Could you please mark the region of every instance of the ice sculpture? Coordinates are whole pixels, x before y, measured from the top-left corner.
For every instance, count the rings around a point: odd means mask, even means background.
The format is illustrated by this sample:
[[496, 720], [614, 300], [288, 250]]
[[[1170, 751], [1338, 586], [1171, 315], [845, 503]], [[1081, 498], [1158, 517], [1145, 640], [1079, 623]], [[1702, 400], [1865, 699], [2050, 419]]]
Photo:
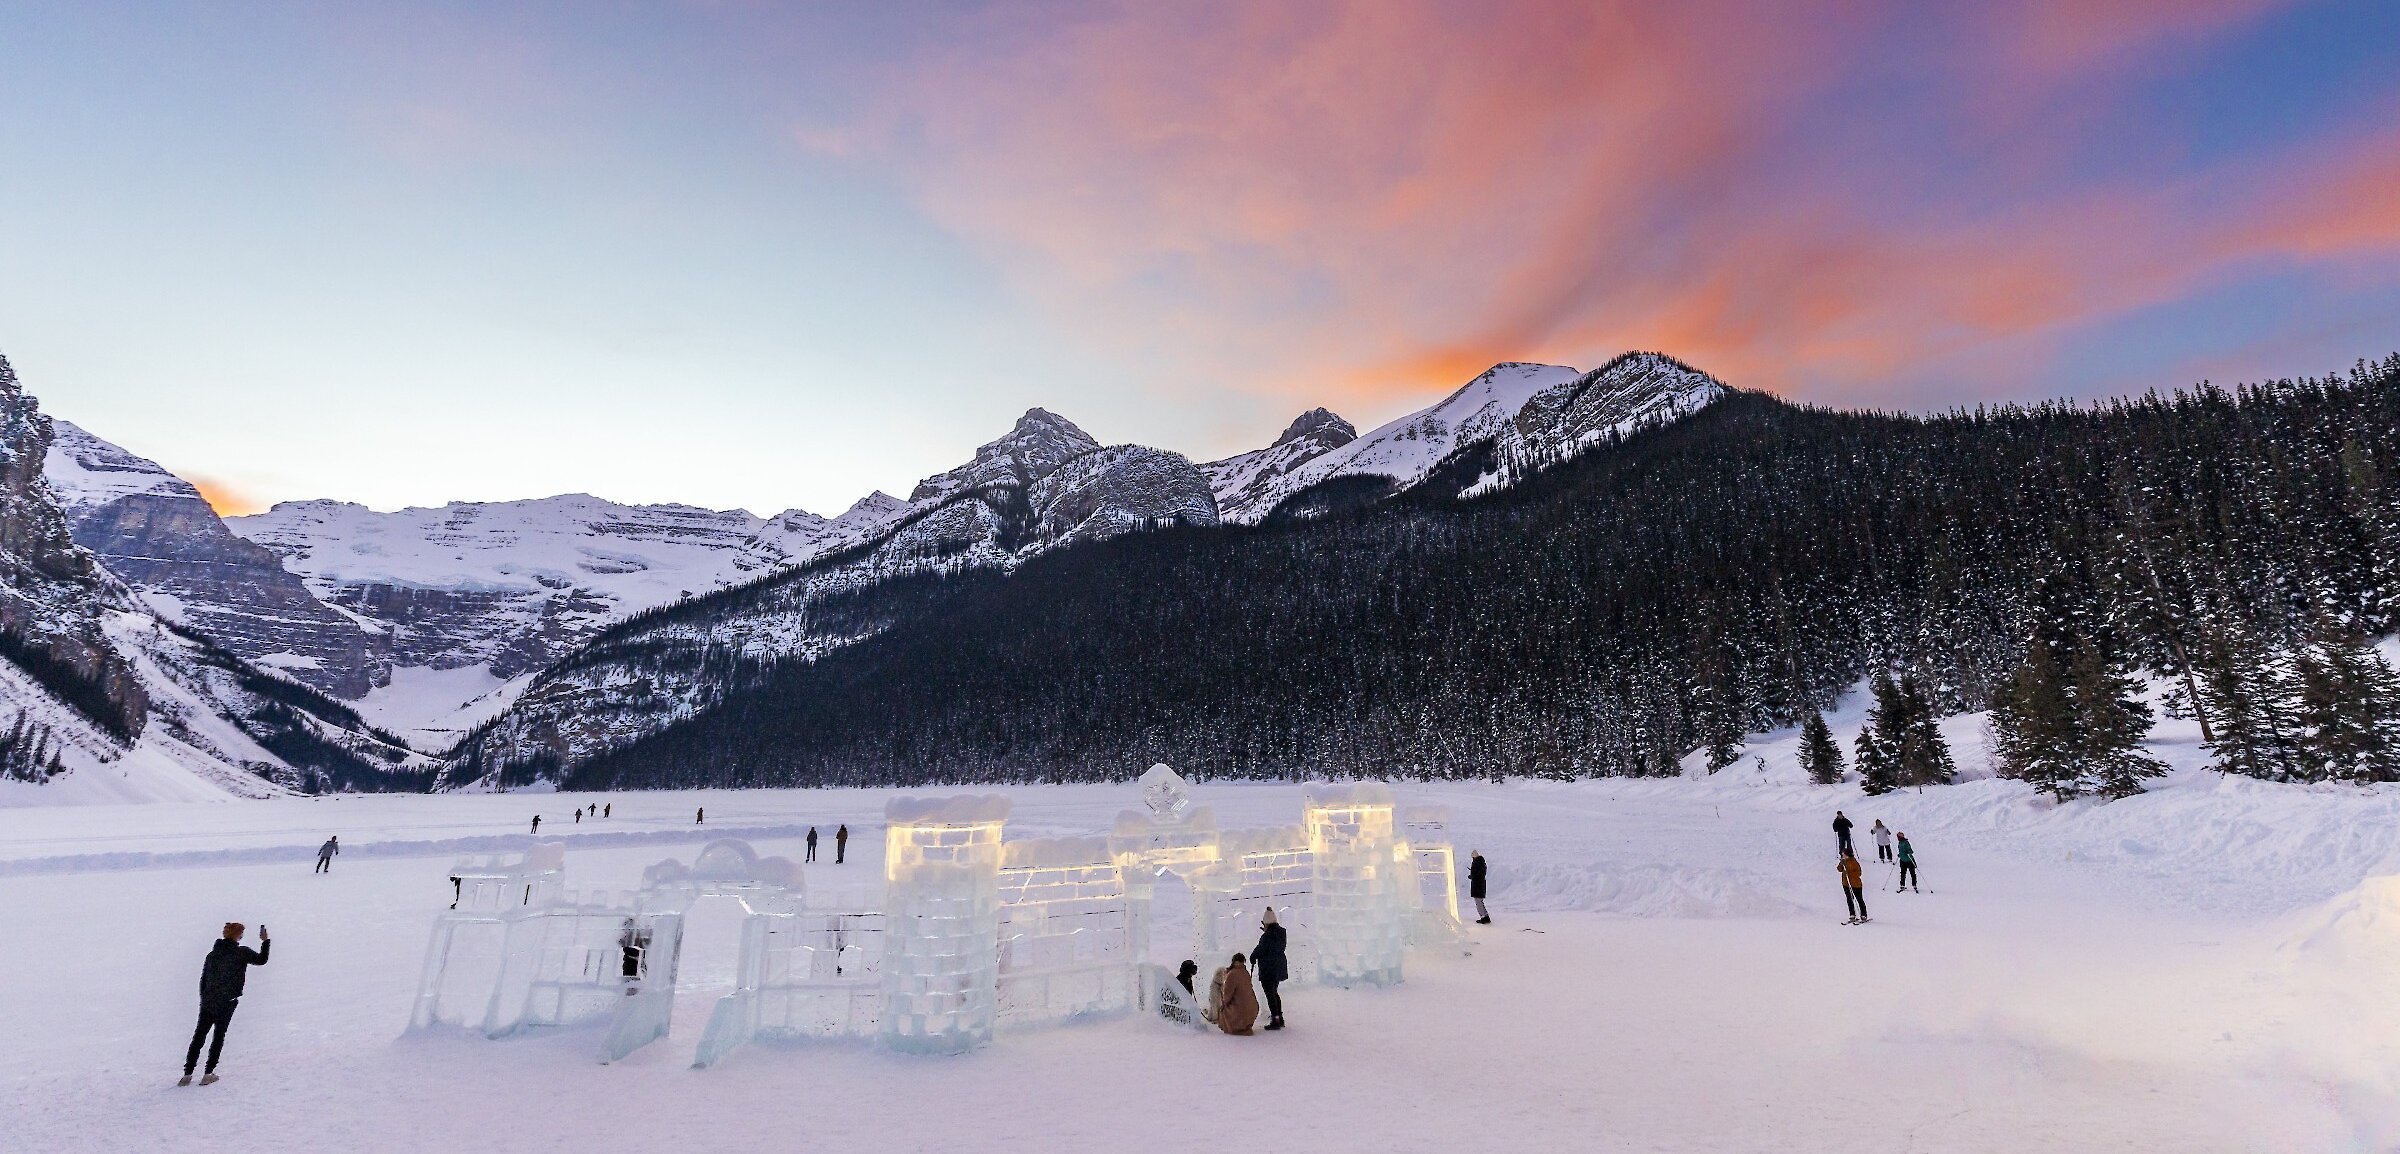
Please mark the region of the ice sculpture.
[[1136, 990], [1131, 932], [1135, 928], [1125, 879], [1106, 838], [1026, 839], [1004, 843], [999, 873], [1000, 943], [997, 995], [1000, 1024], [1011, 1027], [1124, 1010], [1134, 1005]]
[[997, 1023], [1000, 838], [1011, 803], [1000, 795], [967, 795], [944, 799], [896, 798], [887, 804], [886, 893], [887, 927], [883, 966], [882, 1038], [892, 1048], [918, 1052], [962, 1052], [990, 1041]]
[[1312, 785], [1306, 792], [1305, 824], [1313, 857], [1316, 944], [1319, 980], [1335, 985], [1387, 985], [1402, 981], [1402, 968], [1418, 882], [1414, 865], [1394, 830], [1395, 801], [1387, 786], [1363, 781], [1346, 786]]
[[412, 1030], [444, 1025], [471, 1028], [495, 1038], [530, 1026], [561, 1025], [607, 1017], [613, 1013], [626, 980], [611, 963], [620, 955], [621, 914], [599, 897], [587, 903], [564, 891], [564, 843], [543, 843], [512, 862], [500, 857], [463, 857], [451, 867], [455, 906], [436, 918], [411, 1019]]
[[1418, 881], [1418, 909], [1412, 931], [1412, 940], [1420, 943], [1454, 940], [1464, 928], [1459, 913], [1455, 854], [1447, 838], [1448, 810], [1438, 806], [1409, 806], [1403, 811], [1402, 818], [1414, 858]]

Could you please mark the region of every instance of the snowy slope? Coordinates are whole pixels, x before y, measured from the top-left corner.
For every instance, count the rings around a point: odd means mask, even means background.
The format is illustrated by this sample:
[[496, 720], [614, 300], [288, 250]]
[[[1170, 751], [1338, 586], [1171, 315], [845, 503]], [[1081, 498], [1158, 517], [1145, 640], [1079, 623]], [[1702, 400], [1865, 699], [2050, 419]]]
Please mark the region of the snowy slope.
[[1254, 490], [1222, 510], [1225, 520], [1248, 523], [1263, 519], [1284, 497], [1336, 477], [1375, 476], [1387, 478], [1402, 489], [1422, 478], [1457, 446], [1492, 435], [1535, 395], [1555, 386], [1571, 384], [1583, 374], [1571, 367], [1505, 361], [1491, 368], [1432, 406], [1394, 420], [1302, 464], [1274, 482]]
[[1350, 423], [1325, 408], [1315, 408], [1297, 417], [1270, 446], [1201, 465], [1221, 510], [1247, 509], [1266, 499], [1269, 491], [1295, 470], [1356, 440], [1356, 430]]

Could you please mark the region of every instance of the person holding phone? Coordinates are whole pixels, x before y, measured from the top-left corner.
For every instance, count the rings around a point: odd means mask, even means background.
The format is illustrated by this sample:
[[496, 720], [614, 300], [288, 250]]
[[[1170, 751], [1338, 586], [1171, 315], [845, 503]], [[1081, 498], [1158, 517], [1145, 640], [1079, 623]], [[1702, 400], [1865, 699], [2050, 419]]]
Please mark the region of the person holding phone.
[[261, 924], [261, 947], [255, 951], [239, 943], [247, 928], [242, 923], [228, 922], [205, 960], [200, 981], [201, 1006], [197, 1025], [188, 1048], [183, 1074], [177, 1086], [190, 1086], [204, 1040], [210, 1038], [204, 1075], [199, 1083], [205, 1086], [219, 1081], [216, 1072], [229, 1022], [244, 991], [247, 968], [267, 964], [272, 946], [267, 927]]

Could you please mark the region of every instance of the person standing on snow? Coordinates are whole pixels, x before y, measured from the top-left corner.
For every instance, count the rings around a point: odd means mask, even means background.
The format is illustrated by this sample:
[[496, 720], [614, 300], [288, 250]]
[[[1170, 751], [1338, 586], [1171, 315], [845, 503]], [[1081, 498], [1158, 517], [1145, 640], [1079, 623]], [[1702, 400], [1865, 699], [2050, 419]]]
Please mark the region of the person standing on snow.
[[1469, 884], [1470, 896], [1476, 907], [1478, 924], [1492, 924], [1485, 903], [1487, 880], [1487, 865], [1479, 850], [1472, 850], [1469, 868]]
[[602, 816], [605, 818], [613, 816], [613, 803], [609, 803], [604, 806]]
[[1850, 915], [1848, 924], [1859, 924], [1868, 921], [1868, 916], [1863, 894], [1863, 867], [1854, 854], [1845, 848], [1838, 867], [1844, 885], [1847, 908]]
[[1870, 829], [1878, 851], [1878, 861], [1889, 862], [1893, 860], [1892, 843], [1892, 831], [1878, 818]]
[[1278, 923], [1274, 909], [1270, 906], [1263, 912], [1260, 938], [1251, 955], [1253, 969], [1263, 990], [1270, 1019], [1264, 1030], [1280, 1030], [1284, 1028], [1282, 1006], [1278, 986], [1288, 978], [1288, 965], [1286, 955], [1286, 930]]
[[205, 1072], [200, 1084], [205, 1086], [219, 1081], [215, 1073], [223, 1047], [225, 1031], [244, 991], [247, 967], [267, 964], [271, 948], [267, 927], [261, 926], [261, 949], [254, 951], [239, 944], [246, 928], [241, 923], [228, 922], [205, 960], [199, 985], [201, 1001], [198, 1022], [187, 1052], [186, 1062], [178, 1086], [190, 1086], [204, 1040], [210, 1038]]
[[1906, 888], [1913, 892], [1922, 892], [1917, 889], [1918, 879], [1917, 861], [1912, 847], [1905, 834], [1898, 834], [1897, 856], [1899, 871], [1898, 888]]
[[1230, 1035], [1251, 1036], [1259, 1007], [1243, 955], [1236, 953], [1228, 967], [1218, 970], [1212, 982], [1211, 1006], [1215, 1009], [1213, 1019], [1222, 1032]]
[[700, 808], [696, 808], [695, 820], [695, 824], [704, 824], [704, 807]]
[[584, 814], [582, 807], [577, 807], [574, 811], [574, 823], [579, 825]]
[[1841, 810], [1837, 810], [1836, 818], [1832, 821], [1832, 827], [1837, 836], [1837, 848], [1840, 853], [1846, 855], [1852, 854], [1853, 846], [1851, 833], [1852, 823]]
[[835, 837], [837, 856], [836, 860], [837, 864], [842, 864], [845, 859], [846, 851], [846, 845], [849, 835], [845, 823], [838, 827]]
[[338, 835], [328, 837], [328, 841], [321, 845], [317, 855], [317, 860], [314, 872], [319, 873], [329, 873], [331, 858], [339, 853], [338, 840]]
[[807, 832], [805, 840], [805, 862], [814, 862], [816, 858], [818, 839], [817, 829], [812, 825]]

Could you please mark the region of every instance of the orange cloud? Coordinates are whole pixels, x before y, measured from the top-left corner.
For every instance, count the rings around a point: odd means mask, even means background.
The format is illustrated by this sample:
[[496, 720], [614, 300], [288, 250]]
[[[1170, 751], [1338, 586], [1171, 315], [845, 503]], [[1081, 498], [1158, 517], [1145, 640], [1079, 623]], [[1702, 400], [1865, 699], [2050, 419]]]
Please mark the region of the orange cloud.
[[248, 515], [264, 511], [267, 507], [265, 503], [229, 484], [215, 479], [186, 473], [181, 475], [193, 486], [218, 515], [225, 517]]
[[[897, 168], [933, 217], [991, 253], [1024, 290], [1125, 352], [1266, 391], [1333, 391], [1367, 402], [1451, 386], [1498, 359], [1594, 360], [1624, 348], [1666, 349], [1740, 382], [1823, 395], [1872, 394], [1899, 376], [1960, 358], [2007, 359], [2088, 324], [2215, 285], [2258, 261], [2332, 259], [2400, 236], [2388, 133], [2167, 178], [2059, 174], [2062, 133], [2018, 128], [2060, 118], [2047, 85], [2085, 97], [2146, 52], [2182, 51], [2257, 18], [2274, 0], [2068, 2], [1975, 11], [1956, 35], [1956, 67], [1901, 97], [1953, 101], [1964, 128], [1945, 136], [1940, 109], [1892, 108], [1852, 92], [1882, 37], [1927, 18], [1919, 6], [1565, 3], [1466, 8], [1424, 0], [1291, 4], [1257, 0], [1192, 9], [1127, 4], [993, 53], [987, 40], [909, 73], [893, 119], [857, 147]], [[1970, 177], [1887, 129], [1922, 113], [1914, 130], [1936, 147], [1983, 150]], [[1978, 117], [2003, 95], [2014, 110], [1998, 124]]]

